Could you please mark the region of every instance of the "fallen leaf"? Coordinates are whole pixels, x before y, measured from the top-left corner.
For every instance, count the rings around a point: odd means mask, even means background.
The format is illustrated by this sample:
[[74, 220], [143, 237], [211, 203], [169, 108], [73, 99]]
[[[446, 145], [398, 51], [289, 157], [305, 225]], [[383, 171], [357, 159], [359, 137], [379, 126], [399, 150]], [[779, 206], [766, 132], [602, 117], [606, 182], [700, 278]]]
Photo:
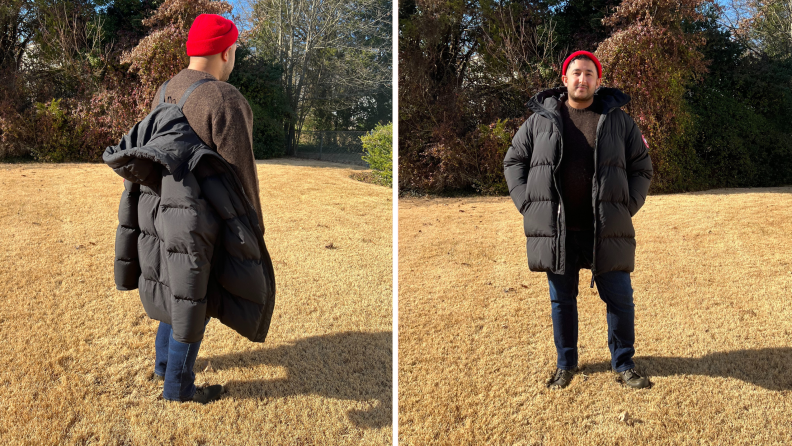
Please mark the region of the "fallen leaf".
[[336, 248], [332, 242], [327, 245], [325, 245], [325, 248], [330, 249], [337, 249], [337, 246]]
[[206, 366], [203, 371], [206, 372], [213, 372], [215, 371], [212, 366], [210, 361], [208, 361]]

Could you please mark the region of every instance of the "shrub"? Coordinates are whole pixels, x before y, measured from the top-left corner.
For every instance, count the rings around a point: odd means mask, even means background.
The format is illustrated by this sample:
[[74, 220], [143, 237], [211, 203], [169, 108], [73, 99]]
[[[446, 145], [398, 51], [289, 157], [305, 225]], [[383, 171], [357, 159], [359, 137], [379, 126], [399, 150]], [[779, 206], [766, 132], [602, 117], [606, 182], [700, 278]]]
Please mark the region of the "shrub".
[[80, 146], [82, 129], [74, 127], [69, 117], [69, 109], [67, 101], [60, 99], [54, 99], [44, 103], [35, 103], [35, 144], [31, 149], [33, 156], [40, 161], [57, 162], [69, 161], [75, 158], [75, 154]]
[[789, 137], [778, 130], [763, 116], [747, 105], [735, 99], [731, 95], [710, 87], [702, 87], [695, 90], [691, 102], [695, 111], [695, 131], [688, 142], [706, 167], [705, 175], [707, 182], [706, 187], [715, 188], [729, 187], [774, 186], [792, 183], [792, 144]]
[[437, 171], [443, 173], [444, 180], [442, 189], [433, 190], [439, 192], [457, 190], [473, 190], [483, 195], [508, 194], [508, 189], [503, 172], [503, 160], [510, 145], [512, 136], [522, 122], [522, 117], [510, 120], [498, 120], [488, 125], [481, 125], [471, 132], [459, 137], [450, 132], [443, 132], [442, 126], [434, 136], [439, 142], [427, 150], [427, 154], [438, 160]]
[[108, 146], [117, 144], [123, 135], [140, 119], [141, 107], [146, 107], [151, 98], [144, 96], [145, 92], [140, 88], [137, 82], [137, 77], [116, 69], [112, 69], [107, 74], [100, 88], [87, 100], [79, 102], [76, 106], [72, 118], [83, 130], [82, 138], [83, 144], [83, 160], [100, 161], [103, 150]]
[[16, 110], [16, 104], [9, 101], [2, 101], [0, 104], [0, 160], [7, 158], [13, 158], [29, 156], [29, 145], [25, 143], [29, 136], [33, 134], [28, 113], [21, 113]]
[[392, 186], [392, 148], [393, 128], [392, 123], [376, 125], [375, 129], [360, 138], [365, 152], [363, 160], [368, 163], [371, 168], [383, 183]]
[[34, 134], [32, 122], [35, 120], [30, 116], [35, 112], [26, 106], [26, 93], [23, 77], [6, 71], [0, 71], [0, 85], [4, 86], [0, 90], [0, 160], [7, 158], [17, 158], [30, 156], [30, 138]]
[[478, 192], [485, 195], [499, 194], [503, 195], [508, 194], [508, 188], [503, 172], [503, 161], [514, 134], [522, 121], [520, 118], [509, 120], [499, 120], [488, 125], [481, 125], [467, 138], [468, 142], [463, 144], [457, 155], [462, 165], [463, 179], [466, 184], [471, 186]]

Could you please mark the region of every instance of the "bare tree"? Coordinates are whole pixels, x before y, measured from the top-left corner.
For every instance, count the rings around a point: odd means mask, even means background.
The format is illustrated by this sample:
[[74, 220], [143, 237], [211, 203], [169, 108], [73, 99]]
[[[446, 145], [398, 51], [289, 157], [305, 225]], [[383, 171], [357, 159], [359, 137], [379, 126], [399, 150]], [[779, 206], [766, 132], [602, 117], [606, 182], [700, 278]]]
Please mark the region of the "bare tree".
[[[515, 17], [512, 8], [501, 8], [495, 12], [494, 16], [482, 30], [484, 44], [481, 51], [488, 56], [490, 72], [496, 69], [495, 78], [489, 77], [483, 86], [498, 89], [508, 88], [523, 92], [531, 92], [548, 87], [558, 79], [558, 71], [568, 50], [558, 51], [557, 37], [554, 22], [550, 20], [538, 27], [528, 16]], [[497, 26], [495, 31], [490, 29], [493, 25]]]
[[757, 38], [762, 44], [762, 48], [768, 55], [784, 59], [792, 58], [792, 0], [760, 0], [756, 2], [757, 13], [753, 23], [754, 33]]
[[4, 0], [0, 5], [0, 71], [5, 72], [9, 71], [14, 72], [19, 71], [28, 46], [34, 37], [38, 23], [37, 13], [30, 0]]
[[380, 0], [248, 0], [245, 7], [252, 11], [251, 27], [245, 37], [256, 52], [279, 63], [283, 70], [283, 86], [293, 117], [286, 122], [287, 153], [294, 153], [294, 147], [306, 117], [312, 109], [318, 106], [344, 108], [385, 84], [390, 85], [391, 80], [390, 59], [390, 30], [391, 10], [389, 2]]
[[725, 27], [751, 51], [755, 53], [765, 52], [769, 55], [784, 58], [792, 57], [792, 0], [729, 0], [719, 5], [721, 13], [719, 22]]
[[102, 20], [100, 15], [96, 15], [90, 20], [76, 12], [69, 12], [65, 4], [60, 7], [56, 5], [45, 12], [48, 26], [40, 28], [37, 44], [32, 50], [30, 60], [36, 62], [25, 69], [30, 72], [41, 71], [68, 79], [79, 79], [80, 88], [90, 92], [98, 88], [100, 77], [108, 62], [112, 51], [112, 44], [103, 45]]

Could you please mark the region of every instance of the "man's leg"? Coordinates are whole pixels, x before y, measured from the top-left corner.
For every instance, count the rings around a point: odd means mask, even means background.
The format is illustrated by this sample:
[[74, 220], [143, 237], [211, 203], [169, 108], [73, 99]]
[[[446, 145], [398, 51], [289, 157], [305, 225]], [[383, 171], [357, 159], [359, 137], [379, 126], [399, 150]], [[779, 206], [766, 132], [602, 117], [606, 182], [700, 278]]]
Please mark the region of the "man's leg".
[[156, 354], [155, 359], [155, 367], [154, 371], [155, 375], [161, 378], [164, 378], [166, 372], [168, 359], [169, 339], [171, 338], [171, 333], [172, 327], [164, 322], [160, 322], [155, 341], [155, 350]]
[[617, 372], [622, 372], [634, 368], [633, 356], [635, 352], [634, 348], [635, 336], [635, 315], [633, 299], [633, 290], [631, 286], [630, 273], [622, 271], [614, 271], [597, 275], [595, 279], [600, 297], [607, 305], [608, 343], [611, 354], [611, 366]]
[[[172, 330], [169, 330], [167, 357], [167, 365], [163, 389], [163, 398], [175, 401], [186, 401], [191, 400], [197, 389], [194, 384], [195, 376], [193, 369], [201, 343], [201, 341], [193, 343], [183, 343], [175, 340], [172, 335]], [[205, 319], [205, 325], [208, 323], [209, 319]]]
[[577, 303], [579, 270], [568, 264], [565, 275], [559, 275], [547, 272], [551, 301], [551, 313], [553, 325], [554, 339], [557, 352], [557, 368], [564, 370], [574, 370], [578, 364], [578, 352], [577, 348], [578, 334], [578, 322]]

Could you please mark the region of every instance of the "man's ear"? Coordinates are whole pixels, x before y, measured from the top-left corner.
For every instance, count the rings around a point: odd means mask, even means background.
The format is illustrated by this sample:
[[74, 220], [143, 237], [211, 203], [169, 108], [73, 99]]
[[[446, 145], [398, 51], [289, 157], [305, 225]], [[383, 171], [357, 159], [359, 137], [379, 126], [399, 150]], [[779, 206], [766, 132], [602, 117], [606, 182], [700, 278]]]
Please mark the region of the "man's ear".
[[567, 84], [568, 76], [564, 75], [561, 76], [562, 80], [562, 84], [565, 85]]
[[228, 62], [230, 55], [231, 48], [234, 47], [232, 46], [234, 45], [230, 46], [225, 50], [221, 53], [221, 58], [223, 62]]

